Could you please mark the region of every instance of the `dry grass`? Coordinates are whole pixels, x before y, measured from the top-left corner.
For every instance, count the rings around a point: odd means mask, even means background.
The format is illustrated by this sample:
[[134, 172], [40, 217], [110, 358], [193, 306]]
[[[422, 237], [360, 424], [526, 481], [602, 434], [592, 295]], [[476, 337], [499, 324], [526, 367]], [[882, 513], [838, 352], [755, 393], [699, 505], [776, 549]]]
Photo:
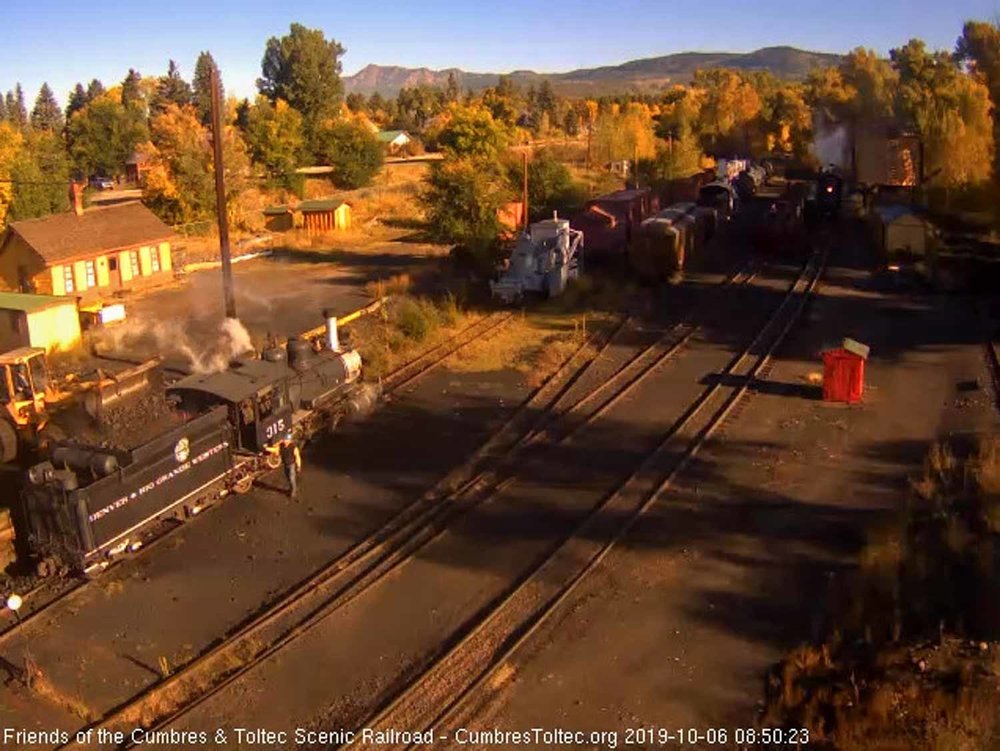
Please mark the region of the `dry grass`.
[[29, 689], [36, 695], [50, 702], [86, 722], [93, 722], [99, 715], [80, 698], [63, 693], [51, 683], [38, 667], [29, 661], [26, 667], [26, 682]]
[[374, 280], [366, 283], [364, 288], [366, 293], [374, 299], [380, 299], [386, 295], [395, 296], [408, 294], [412, 286], [412, 279], [409, 273], [402, 273], [404, 274], [393, 275], [385, 279]]
[[[363, 318], [351, 326], [352, 345], [358, 349], [365, 364], [365, 376], [370, 380], [381, 378], [427, 349], [443, 341], [469, 323], [467, 314], [461, 310], [454, 298], [448, 297], [435, 301], [397, 292], [379, 314]], [[396, 285], [406, 284], [402, 279], [396, 279]]]
[[831, 630], [825, 644], [795, 649], [771, 672], [764, 723], [807, 727], [820, 748], [985, 749], [1000, 730], [1000, 604], [995, 596], [1000, 582], [1000, 436], [985, 436], [973, 446], [943, 443], [930, 447], [921, 475], [913, 481], [910, 502], [897, 516], [874, 527], [859, 558], [859, 569], [831, 592]]
[[536, 388], [546, 381], [558, 368], [580, 345], [585, 335], [581, 317], [574, 328], [565, 327], [561, 330], [555, 329], [544, 319], [536, 317], [517, 317], [497, 333], [474, 343], [454, 355], [449, 362], [449, 368], [458, 372], [488, 372], [513, 368], [523, 374], [529, 387]]

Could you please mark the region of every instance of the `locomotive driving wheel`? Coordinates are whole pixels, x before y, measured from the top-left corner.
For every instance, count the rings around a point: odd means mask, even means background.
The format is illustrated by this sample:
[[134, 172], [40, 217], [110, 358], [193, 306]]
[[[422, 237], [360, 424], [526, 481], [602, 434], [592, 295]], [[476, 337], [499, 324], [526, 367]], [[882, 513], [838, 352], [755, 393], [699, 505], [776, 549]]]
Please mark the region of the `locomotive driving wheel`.
[[273, 470], [278, 469], [281, 465], [281, 456], [276, 452], [268, 452], [265, 457], [265, 463], [268, 469]]

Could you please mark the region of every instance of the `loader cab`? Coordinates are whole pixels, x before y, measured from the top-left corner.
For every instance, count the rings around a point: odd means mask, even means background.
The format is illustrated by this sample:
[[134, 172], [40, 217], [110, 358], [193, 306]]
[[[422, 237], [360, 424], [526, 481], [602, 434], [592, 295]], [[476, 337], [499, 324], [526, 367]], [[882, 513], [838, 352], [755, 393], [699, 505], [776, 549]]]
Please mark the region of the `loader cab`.
[[19, 427], [39, 426], [45, 411], [45, 396], [49, 386], [49, 379], [44, 348], [23, 347], [0, 355], [0, 406], [8, 419]]
[[193, 375], [180, 380], [168, 389], [168, 394], [179, 400], [179, 407], [187, 413], [194, 414], [219, 405], [226, 405], [239, 451], [256, 454], [263, 452], [265, 448], [277, 442], [283, 435], [292, 430], [292, 406], [288, 393], [288, 367], [282, 363], [273, 363], [261, 360], [246, 359], [234, 362], [227, 370], [217, 373]]

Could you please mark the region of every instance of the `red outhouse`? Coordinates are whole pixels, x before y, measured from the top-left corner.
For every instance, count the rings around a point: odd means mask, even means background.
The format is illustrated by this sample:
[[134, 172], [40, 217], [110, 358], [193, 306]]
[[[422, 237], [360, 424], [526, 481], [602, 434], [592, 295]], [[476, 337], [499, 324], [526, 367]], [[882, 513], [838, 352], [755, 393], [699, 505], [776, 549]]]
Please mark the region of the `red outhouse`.
[[822, 353], [824, 367], [823, 380], [823, 401], [830, 401], [852, 403], [860, 402], [863, 394], [865, 358], [856, 353], [844, 348], [837, 348]]

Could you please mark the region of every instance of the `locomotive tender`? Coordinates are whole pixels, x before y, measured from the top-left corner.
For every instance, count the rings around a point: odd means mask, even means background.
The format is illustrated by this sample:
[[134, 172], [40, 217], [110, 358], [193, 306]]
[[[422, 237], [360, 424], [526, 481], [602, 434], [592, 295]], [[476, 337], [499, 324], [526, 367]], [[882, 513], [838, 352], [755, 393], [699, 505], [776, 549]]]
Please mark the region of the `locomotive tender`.
[[104, 569], [117, 554], [137, 549], [158, 522], [192, 516], [209, 503], [232, 492], [247, 493], [256, 476], [279, 465], [276, 455], [267, 449], [290, 434], [305, 440], [324, 428], [334, 426], [344, 414], [359, 409], [368, 395], [360, 382], [361, 361], [357, 351], [315, 350], [309, 342], [292, 338], [285, 349], [266, 350], [261, 359], [241, 358], [221, 372], [188, 376], [166, 388], [167, 412], [156, 417], [141, 440], [130, 445], [86, 444], [77, 439], [58, 442], [49, 447], [49, 459], [30, 468], [20, 500], [18, 534], [41, 575], [70, 570], [93, 573]]

